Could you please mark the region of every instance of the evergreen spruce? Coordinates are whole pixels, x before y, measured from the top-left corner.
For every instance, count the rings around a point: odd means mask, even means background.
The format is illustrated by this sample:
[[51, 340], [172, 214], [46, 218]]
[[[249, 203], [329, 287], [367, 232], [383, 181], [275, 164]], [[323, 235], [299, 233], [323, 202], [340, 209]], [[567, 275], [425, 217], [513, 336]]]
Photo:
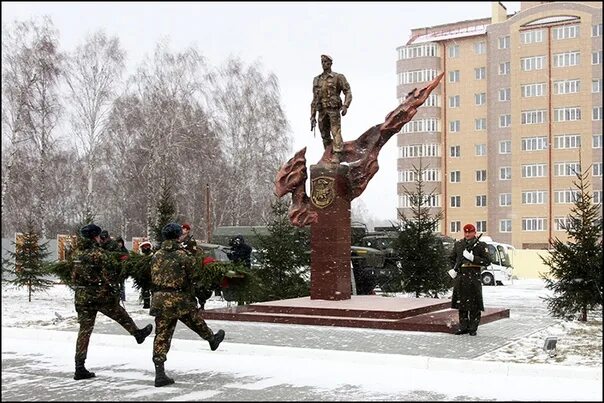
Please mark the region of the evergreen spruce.
[[290, 223], [288, 215], [289, 203], [283, 200], [277, 199], [271, 204], [272, 214], [272, 220], [267, 224], [269, 235], [265, 236], [258, 234], [261, 258], [260, 267], [256, 272], [261, 289], [260, 293], [257, 297], [257, 301], [265, 301], [308, 296], [310, 284], [309, 278], [310, 256], [309, 251], [310, 239], [308, 231], [294, 226]]
[[439, 294], [443, 294], [451, 288], [451, 282], [447, 274], [449, 264], [443, 244], [435, 232], [439, 221], [442, 217], [442, 211], [432, 212], [427, 202], [435, 195], [434, 191], [427, 193], [424, 178], [426, 170], [420, 161], [420, 168], [413, 166], [413, 170], [415, 178], [415, 190], [404, 188], [404, 192], [409, 198], [412, 216], [408, 217], [400, 211], [399, 218], [401, 224], [398, 229], [398, 237], [393, 243], [393, 247], [401, 259], [402, 268], [398, 274], [399, 282], [402, 286], [402, 291], [409, 293], [414, 293], [416, 297], [427, 296], [438, 298]]
[[573, 183], [577, 190], [575, 202], [569, 213], [567, 223], [564, 227], [568, 237], [568, 242], [562, 242], [556, 237], [551, 243], [552, 249], [547, 257], [541, 256], [542, 261], [550, 268], [549, 272], [541, 275], [546, 288], [553, 291], [554, 296], [543, 298], [546, 302], [551, 315], [558, 318], [573, 319], [578, 316], [578, 321], [587, 321], [587, 312], [597, 308], [602, 309], [603, 274], [602, 267], [603, 263], [602, 218], [601, 204], [594, 204], [589, 189], [589, 182], [588, 177], [591, 166], [585, 171], [576, 173], [577, 178]]
[[50, 254], [48, 251], [48, 242], [39, 243], [40, 237], [39, 233], [35, 229], [33, 220], [29, 219], [27, 225], [27, 230], [23, 235], [23, 243], [18, 246], [16, 242], [12, 242], [15, 247], [15, 252], [8, 251], [9, 259], [3, 259], [3, 278], [5, 271], [9, 276], [3, 280], [10, 284], [14, 285], [18, 288], [27, 287], [28, 291], [28, 299], [31, 303], [32, 292], [43, 291], [53, 286], [53, 281], [45, 277], [50, 276], [49, 265], [45, 260]]
[[159, 246], [164, 240], [163, 236], [161, 232], [164, 226], [171, 222], [175, 222], [176, 214], [176, 203], [173, 197], [171, 185], [164, 178], [160, 190], [160, 197], [157, 206], [157, 213], [155, 223], [152, 227], [153, 233], [153, 238]]

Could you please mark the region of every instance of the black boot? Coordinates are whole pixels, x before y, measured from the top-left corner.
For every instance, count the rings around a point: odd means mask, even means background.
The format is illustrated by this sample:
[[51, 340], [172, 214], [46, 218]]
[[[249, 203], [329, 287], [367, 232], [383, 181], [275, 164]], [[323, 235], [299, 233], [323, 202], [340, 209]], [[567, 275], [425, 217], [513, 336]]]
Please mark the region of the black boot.
[[168, 377], [165, 373], [164, 364], [163, 362], [161, 363], [155, 363], [155, 369], [156, 373], [155, 382], [155, 387], [159, 387], [167, 385], [172, 384], [175, 382], [173, 378]]
[[136, 331], [134, 335], [138, 344], [142, 344], [147, 336], [152, 332], [153, 326], [149, 324], [143, 328]]
[[214, 351], [218, 348], [219, 344], [224, 340], [225, 334], [224, 330], [220, 329], [219, 331], [214, 334], [212, 339], [209, 342], [211, 350]]
[[84, 365], [84, 361], [76, 361], [74, 380], [88, 379], [94, 377], [95, 377], [95, 373], [91, 372], [90, 372], [86, 369]]

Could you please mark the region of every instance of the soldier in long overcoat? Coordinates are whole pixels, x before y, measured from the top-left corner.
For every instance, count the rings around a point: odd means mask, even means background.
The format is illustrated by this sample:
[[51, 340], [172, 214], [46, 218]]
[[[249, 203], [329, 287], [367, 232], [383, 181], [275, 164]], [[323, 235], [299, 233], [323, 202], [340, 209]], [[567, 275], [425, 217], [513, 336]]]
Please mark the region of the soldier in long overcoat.
[[486, 243], [480, 241], [476, 242], [476, 230], [473, 224], [466, 224], [464, 227], [464, 239], [455, 242], [453, 250], [450, 256], [450, 260], [453, 267], [458, 269], [458, 274], [455, 279], [452, 297], [452, 308], [458, 309], [459, 317], [459, 328], [455, 334], [459, 335], [468, 333], [473, 336], [477, 335], [477, 330], [484, 307], [482, 292], [481, 271], [482, 267], [487, 266], [491, 263]]
[[155, 386], [159, 387], [174, 383], [174, 380], [166, 375], [164, 366], [170, 347], [172, 338], [178, 319], [208, 342], [212, 351], [216, 350], [224, 338], [225, 334], [223, 330], [213, 333], [204, 320], [197, 306], [194, 289], [196, 281], [194, 258], [182, 249], [178, 240], [182, 233], [181, 226], [175, 223], [168, 223], [162, 230], [163, 242], [160, 249], [154, 255], [152, 259], [151, 273], [153, 293], [150, 313], [155, 316], [156, 332], [153, 348], [153, 360], [156, 372]]
[[112, 265], [107, 252], [99, 246], [101, 228], [92, 223], [81, 228], [80, 233], [82, 238], [80, 247], [74, 258], [74, 269], [72, 273], [72, 279], [75, 289], [75, 306], [80, 326], [76, 343], [75, 368], [74, 380], [91, 378], [95, 376], [94, 372], [89, 372], [84, 365], [86, 358], [90, 337], [94, 327], [97, 312], [101, 312], [117, 322], [136, 338], [137, 343], [141, 344], [152, 331], [152, 324], [140, 329], [119, 302], [119, 280], [116, 272], [111, 269]]

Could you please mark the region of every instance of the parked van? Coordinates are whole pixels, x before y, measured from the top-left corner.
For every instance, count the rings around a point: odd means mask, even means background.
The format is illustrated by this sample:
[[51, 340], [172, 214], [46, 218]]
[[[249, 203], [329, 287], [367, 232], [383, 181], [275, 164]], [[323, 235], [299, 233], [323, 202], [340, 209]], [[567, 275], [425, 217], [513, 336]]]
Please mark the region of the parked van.
[[493, 241], [491, 237], [484, 235], [479, 239], [487, 244], [488, 250], [492, 263], [487, 267], [483, 267], [481, 277], [483, 285], [507, 285], [512, 283], [513, 269], [513, 261], [512, 259], [515, 248], [511, 245]]

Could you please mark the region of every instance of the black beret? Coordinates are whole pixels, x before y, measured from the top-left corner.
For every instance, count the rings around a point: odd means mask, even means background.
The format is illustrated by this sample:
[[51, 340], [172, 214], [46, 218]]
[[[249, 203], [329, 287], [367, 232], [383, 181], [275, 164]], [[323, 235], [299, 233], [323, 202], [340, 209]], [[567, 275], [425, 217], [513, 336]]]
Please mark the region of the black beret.
[[169, 223], [162, 228], [162, 235], [166, 240], [179, 238], [182, 234], [182, 229], [180, 225], [176, 223]]
[[109, 234], [107, 230], [102, 230], [100, 234], [101, 238], [105, 239], [108, 238], [109, 238]]
[[91, 239], [101, 234], [101, 228], [98, 226], [94, 224], [88, 224], [80, 229], [80, 233], [82, 237]]

